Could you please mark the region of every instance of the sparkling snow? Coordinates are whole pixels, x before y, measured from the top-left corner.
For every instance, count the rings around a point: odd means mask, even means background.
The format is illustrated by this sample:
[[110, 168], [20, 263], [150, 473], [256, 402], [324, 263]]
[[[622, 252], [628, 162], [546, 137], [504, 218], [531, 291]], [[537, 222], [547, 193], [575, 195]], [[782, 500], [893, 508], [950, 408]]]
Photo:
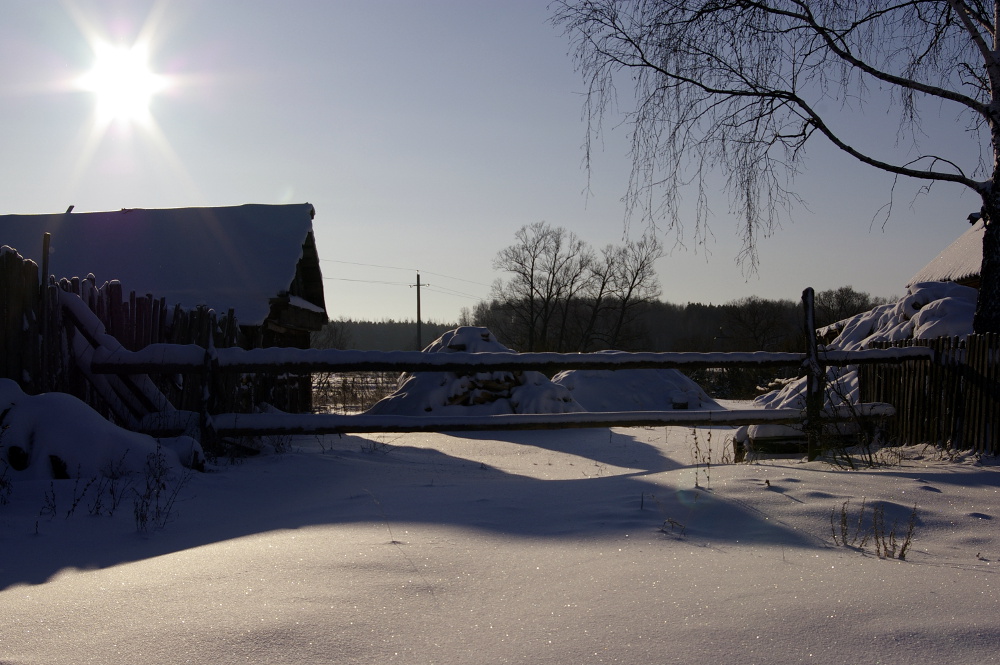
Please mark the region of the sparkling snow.
[[[0, 654], [3, 663], [443, 663], [682, 663], [745, 664], [897, 662], [911, 664], [998, 662], [996, 565], [1000, 565], [1000, 476], [994, 458], [943, 455], [928, 446], [881, 452], [885, 467], [854, 472], [786, 456], [732, 465], [732, 428], [618, 428], [482, 434], [423, 434], [273, 438], [269, 454], [193, 473], [172, 460], [162, 486], [180, 491], [164, 525], [141, 535], [136, 528], [134, 499], [149, 478], [131, 464], [119, 481], [134, 489], [109, 516], [109, 499], [98, 510], [95, 477], [122, 451], [148, 456], [157, 442], [119, 430], [65, 396], [26, 396], [10, 381], [0, 382], [1, 446], [63, 456], [73, 478], [53, 481], [33, 466], [23, 471], [0, 467]], [[838, 331], [845, 348], [881, 334], [920, 334], [915, 317], [958, 293], [936, 297], [921, 286], [888, 310], [846, 324]], [[871, 541], [848, 548], [834, 542], [843, 512], [849, 538], [862, 505], [883, 511], [885, 530], [902, 542], [912, 514], [915, 530], [905, 561], [877, 556]], [[658, 372], [618, 372], [632, 383], [605, 383], [609, 390], [652, 394], [663, 387]], [[534, 385], [543, 394], [588, 392], [579, 374], [573, 381]], [[679, 382], [670, 402], [688, 396], [711, 408], [696, 388]]]
[[[88, 515], [85, 504], [67, 519], [63, 515], [74, 493], [73, 481], [53, 481], [60, 509], [56, 517], [38, 516], [50, 482], [17, 478], [7, 506], [0, 507], [0, 652], [5, 663], [522, 663], [985, 663], [998, 661], [996, 566], [1000, 559], [997, 467], [970, 457], [945, 462], [930, 449], [908, 449], [901, 465], [873, 471], [841, 472], [822, 462], [776, 459], [741, 465], [721, 464], [723, 431], [656, 428], [533, 432], [491, 436], [421, 435], [307, 438], [289, 442], [291, 451], [211, 468], [185, 486], [170, 524], [144, 537], [136, 533], [129, 505], [110, 517]], [[887, 526], [902, 535], [915, 503], [918, 512], [911, 550], [903, 562], [833, 544], [831, 522], [847, 500], [852, 520], [862, 502], [884, 508]]]

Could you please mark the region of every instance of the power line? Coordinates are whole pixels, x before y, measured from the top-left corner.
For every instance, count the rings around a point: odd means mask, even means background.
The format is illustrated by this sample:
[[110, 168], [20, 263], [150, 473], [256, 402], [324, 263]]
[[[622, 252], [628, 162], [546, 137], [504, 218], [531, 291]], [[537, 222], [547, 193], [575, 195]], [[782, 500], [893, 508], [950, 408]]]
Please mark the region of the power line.
[[371, 267], [398, 270], [402, 270], [410, 272], [416, 272], [416, 269], [396, 267], [397, 266], [387, 266], [383, 265], [348, 261], [325, 259], [320, 259], [321, 262], [326, 262]]
[[426, 274], [455, 280], [488, 287], [492, 285], [479, 282], [472, 280], [444, 275], [428, 271], [422, 271]]
[[408, 284], [405, 282], [397, 282], [374, 280], [367, 280], [346, 278], [324, 277], [324, 280], [357, 282], [361, 283], [380, 284], [402, 286]]
[[454, 296], [477, 300], [482, 300], [482, 297], [453, 290], [442, 287], [429, 287], [429, 285], [421, 285], [433, 292]]
[[[425, 288], [432, 292], [438, 293], [449, 296], [465, 298], [478, 301], [483, 299], [482, 297], [443, 287], [432, 286], [428, 284], [420, 284], [421, 288]], [[323, 280], [339, 281], [343, 281], [368, 284], [376, 284], [398, 286], [415, 286], [405, 282], [400, 282], [376, 280], [367, 280], [347, 278], [328, 277], [324, 277]]]
[[337, 263], [341, 264], [380, 268], [385, 269], [398, 270], [412, 272], [419, 272], [429, 275], [488, 287], [492, 285], [484, 283], [434, 272], [424, 271], [414, 268], [407, 268], [395, 266], [357, 262], [328, 259], [320, 259], [321, 262]]

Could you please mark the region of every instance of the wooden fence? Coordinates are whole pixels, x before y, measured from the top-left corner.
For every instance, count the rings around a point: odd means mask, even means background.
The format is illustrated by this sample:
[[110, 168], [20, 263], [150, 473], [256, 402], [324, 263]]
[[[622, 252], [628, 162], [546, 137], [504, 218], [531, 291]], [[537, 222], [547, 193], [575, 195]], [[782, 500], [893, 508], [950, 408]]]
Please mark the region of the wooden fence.
[[[198, 428], [233, 433], [383, 431], [423, 429], [504, 429], [651, 424], [699, 424], [804, 421], [812, 437], [819, 429], [825, 365], [860, 365], [861, 402], [894, 404], [898, 415], [889, 421], [890, 435], [900, 443], [939, 443], [959, 449], [998, 453], [999, 347], [996, 335], [958, 341], [911, 342], [886, 349], [818, 354], [812, 343], [805, 354], [661, 354], [423, 354], [419, 352], [348, 352], [275, 348], [246, 351], [237, 347], [237, 325], [232, 310], [218, 322], [213, 311], [168, 309], [165, 302], [150, 295], [125, 297], [118, 281], [97, 288], [92, 277], [39, 286], [37, 265], [12, 252], [0, 253], [0, 376], [16, 379], [28, 392], [61, 391], [76, 394], [110, 418], [127, 426], [155, 431]], [[730, 365], [781, 365], [798, 364], [811, 376], [808, 411], [786, 410], [780, 413], [740, 412], [724, 417], [710, 412], [493, 417], [488, 423], [466, 418], [438, 424], [427, 419], [393, 421], [355, 416], [308, 416], [250, 413], [266, 400], [289, 413], [297, 410], [273, 399], [276, 385], [284, 379], [295, 384], [314, 371], [463, 371], [661, 368], [689, 369]], [[807, 330], [811, 330], [811, 288], [803, 294]], [[66, 306], [72, 292], [86, 308]], [[104, 334], [116, 340], [113, 346], [101, 341]], [[872, 409], [863, 407], [854, 411], [863, 414]]]
[[16, 252], [5, 249], [0, 252], [0, 377], [11, 378], [32, 391], [37, 392], [39, 388], [44, 388], [43, 366], [45, 359], [40, 349], [40, 343], [43, 333], [41, 329], [42, 323], [39, 313], [41, 309], [38, 270], [34, 262], [26, 261]]
[[[179, 306], [169, 307], [164, 298], [124, 291], [122, 284], [115, 280], [98, 286], [93, 275], [40, 285], [38, 265], [13, 251], [5, 251], [0, 254], [0, 377], [16, 380], [25, 391], [34, 394], [53, 391], [70, 393], [87, 402], [105, 417], [120, 423], [121, 405], [111, 405], [81, 369], [74, 340], [99, 326], [127, 351], [138, 351], [150, 345], [162, 344], [225, 348], [260, 341], [244, 339], [232, 308], [220, 318], [206, 308], [184, 309]], [[266, 401], [290, 412], [309, 411], [310, 405], [302, 385], [308, 385], [308, 377], [285, 373], [259, 374], [250, 380], [234, 375], [221, 378], [215, 397], [218, 408], [233, 411]], [[201, 376], [170, 376], [165, 373], [150, 373], [165, 398], [178, 409], [200, 410], [202, 402], [203, 385]], [[60, 301], [60, 292], [77, 295], [97, 321], [82, 322], [80, 314], [70, 315]]]
[[921, 347], [933, 350], [933, 359], [902, 365], [866, 365], [859, 370], [860, 401], [890, 402], [897, 407], [897, 417], [887, 424], [890, 438], [902, 444], [928, 443], [992, 454], [1000, 454], [1000, 334], [969, 335], [966, 339], [942, 338], [931, 340], [911, 340], [873, 345], [878, 348], [898, 348]]

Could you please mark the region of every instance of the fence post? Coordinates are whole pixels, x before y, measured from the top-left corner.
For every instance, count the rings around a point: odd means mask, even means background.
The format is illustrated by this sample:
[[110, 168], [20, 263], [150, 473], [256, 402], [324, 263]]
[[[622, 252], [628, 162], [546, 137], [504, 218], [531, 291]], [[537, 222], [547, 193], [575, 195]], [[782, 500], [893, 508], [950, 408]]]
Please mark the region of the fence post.
[[208, 321], [207, 326], [207, 338], [205, 342], [205, 348], [200, 416], [199, 420], [200, 428], [200, 442], [204, 450], [214, 452], [216, 445], [216, 433], [213, 417], [211, 413], [214, 399], [214, 384], [218, 368], [218, 357], [214, 341], [214, 334], [216, 326], [216, 316], [214, 310], [208, 310], [205, 317]]
[[804, 322], [806, 346], [806, 358], [804, 362], [807, 380], [806, 401], [806, 419], [803, 424], [807, 439], [807, 457], [809, 461], [815, 460], [819, 453], [819, 440], [822, 426], [821, 417], [824, 400], [824, 392], [825, 372], [819, 361], [814, 310], [814, 291], [812, 287], [808, 287], [803, 292], [802, 297], [804, 313]]

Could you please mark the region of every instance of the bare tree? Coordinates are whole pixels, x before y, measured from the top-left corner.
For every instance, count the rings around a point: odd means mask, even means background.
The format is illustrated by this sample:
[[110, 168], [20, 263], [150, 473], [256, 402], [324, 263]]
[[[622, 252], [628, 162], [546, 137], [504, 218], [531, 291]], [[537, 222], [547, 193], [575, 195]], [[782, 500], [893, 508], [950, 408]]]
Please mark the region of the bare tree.
[[349, 348], [353, 342], [353, 336], [351, 332], [351, 321], [345, 317], [341, 317], [337, 320], [331, 320], [320, 330], [311, 334], [311, 340], [310, 345], [314, 348], [328, 348], [345, 349]]
[[491, 295], [493, 300], [502, 304], [502, 318], [496, 322], [501, 332], [523, 350], [534, 351], [552, 350], [561, 346], [569, 310], [579, 291], [585, 287], [589, 278], [589, 266], [593, 260], [592, 251], [574, 234], [561, 227], [554, 228], [542, 221], [521, 227], [515, 235], [518, 242], [501, 250], [494, 261], [494, 268], [512, 274], [508, 281], [498, 280], [494, 282]]
[[516, 234], [516, 243], [499, 251], [493, 266], [509, 274], [509, 278], [495, 280], [490, 302], [477, 305], [473, 317], [476, 322], [489, 328], [502, 340], [520, 351], [585, 351], [600, 348], [620, 348], [637, 340], [638, 314], [642, 306], [655, 300], [660, 293], [653, 262], [663, 254], [659, 244], [652, 236], [604, 248], [599, 256], [584, 242], [564, 228], [535, 223], [521, 228]]
[[[626, 196], [630, 211], [639, 211], [650, 221], [664, 219], [671, 230], [680, 231], [679, 192], [689, 184], [697, 191], [696, 237], [704, 237], [707, 211], [706, 174], [718, 168], [726, 179], [732, 207], [742, 216], [743, 260], [754, 269], [758, 236], [770, 233], [798, 200], [790, 185], [806, 146], [819, 136], [860, 162], [889, 173], [927, 183], [950, 182], [970, 189], [982, 200], [981, 216], [986, 222], [980, 292], [974, 326], [976, 332], [1000, 332], [1000, 13], [996, 2], [981, 0], [856, 0], [554, 0], [554, 21], [564, 27], [575, 47], [575, 58], [588, 86], [585, 109], [589, 123], [587, 149], [615, 97], [615, 82], [628, 76], [636, 87], [635, 107], [631, 109], [633, 170]], [[874, 90], [891, 93], [890, 111], [898, 114], [899, 133], [881, 146], [853, 138], [842, 119], [875, 97]], [[931, 110], [965, 125], [974, 143], [951, 142], [939, 153], [908, 152], [897, 159], [894, 147], [902, 139], [916, 147], [931, 128], [921, 113]]]
[[610, 293], [614, 316], [608, 331], [607, 344], [608, 348], [620, 348], [626, 341], [625, 337], [645, 305], [658, 299], [662, 291], [656, 278], [654, 262], [663, 255], [661, 246], [654, 236], [646, 235], [638, 241], [628, 241], [623, 245], [613, 249], [611, 260], [614, 267]]

